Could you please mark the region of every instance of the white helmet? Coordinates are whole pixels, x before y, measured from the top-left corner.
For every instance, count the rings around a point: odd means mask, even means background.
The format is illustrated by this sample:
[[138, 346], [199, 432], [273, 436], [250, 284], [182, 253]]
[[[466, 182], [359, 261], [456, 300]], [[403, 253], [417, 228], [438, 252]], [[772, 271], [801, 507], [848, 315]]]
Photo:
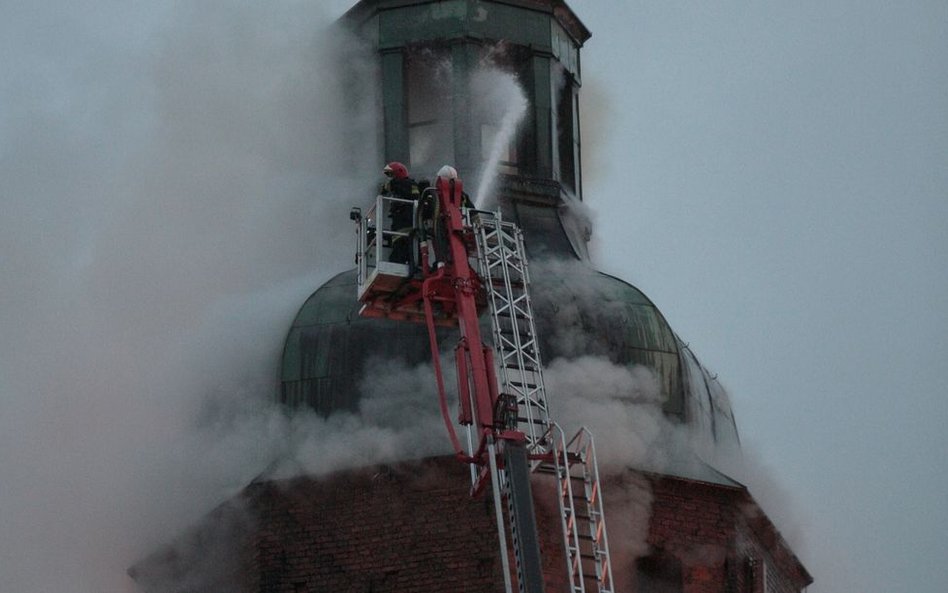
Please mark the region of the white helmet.
[[458, 175], [457, 171], [453, 166], [445, 165], [438, 171], [437, 176], [441, 178], [450, 179], [457, 179]]

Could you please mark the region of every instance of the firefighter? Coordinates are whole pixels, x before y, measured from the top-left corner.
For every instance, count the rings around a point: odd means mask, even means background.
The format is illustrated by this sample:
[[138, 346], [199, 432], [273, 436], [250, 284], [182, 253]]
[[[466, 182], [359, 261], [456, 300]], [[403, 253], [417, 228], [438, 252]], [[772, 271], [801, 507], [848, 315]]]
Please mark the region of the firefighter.
[[[448, 240], [443, 223], [438, 215], [437, 198], [434, 198], [428, 208], [423, 199], [421, 215], [422, 223], [427, 225], [427, 233], [431, 238], [429, 257], [431, 268], [438, 268], [451, 258]], [[454, 180], [459, 179], [458, 171], [452, 166], [446, 164], [437, 172], [437, 177], [447, 180]], [[454, 205], [462, 208], [473, 208], [474, 206], [468, 194], [461, 191], [461, 203]]]
[[[391, 222], [390, 230], [402, 233], [408, 233], [409, 237], [402, 235], [393, 237], [391, 243], [392, 249], [389, 259], [390, 262], [411, 264], [411, 247], [414, 225], [414, 204], [402, 202], [393, 202], [390, 207], [388, 215]], [[415, 202], [420, 196], [419, 184], [410, 176], [407, 167], [402, 163], [394, 161], [383, 167], [383, 172], [387, 179], [383, 184], [381, 190], [382, 195]]]
[[[445, 164], [438, 172], [437, 176], [441, 178], [449, 179], [458, 179], [458, 171], [453, 167]], [[460, 208], [473, 208], [474, 205], [470, 197], [466, 192], [462, 191]]]

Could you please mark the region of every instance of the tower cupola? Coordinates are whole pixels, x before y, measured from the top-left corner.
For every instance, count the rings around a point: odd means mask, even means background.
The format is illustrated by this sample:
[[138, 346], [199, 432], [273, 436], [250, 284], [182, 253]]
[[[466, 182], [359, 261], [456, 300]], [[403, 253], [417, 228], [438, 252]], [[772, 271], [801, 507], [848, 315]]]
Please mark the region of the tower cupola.
[[408, 162], [413, 170], [432, 171], [445, 162], [452, 162], [470, 180], [488, 159], [502, 122], [497, 110], [484, 109], [480, 99], [491, 91], [475, 80], [478, 69], [492, 66], [512, 74], [522, 89], [528, 106], [518, 133], [502, 151], [499, 171], [512, 175], [555, 182], [578, 197], [581, 193], [580, 149], [577, 92], [581, 82], [579, 49], [591, 34], [564, 2], [555, 0], [362, 0], [343, 16], [343, 22], [371, 45], [378, 55], [381, 75], [384, 161]]

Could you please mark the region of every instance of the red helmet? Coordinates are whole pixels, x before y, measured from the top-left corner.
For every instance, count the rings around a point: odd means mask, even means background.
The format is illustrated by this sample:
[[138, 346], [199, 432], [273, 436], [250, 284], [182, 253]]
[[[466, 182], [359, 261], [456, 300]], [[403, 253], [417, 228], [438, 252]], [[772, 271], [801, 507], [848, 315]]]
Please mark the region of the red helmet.
[[387, 177], [391, 177], [397, 179], [407, 178], [409, 176], [407, 167], [403, 164], [399, 162], [391, 162], [384, 167], [383, 172]]

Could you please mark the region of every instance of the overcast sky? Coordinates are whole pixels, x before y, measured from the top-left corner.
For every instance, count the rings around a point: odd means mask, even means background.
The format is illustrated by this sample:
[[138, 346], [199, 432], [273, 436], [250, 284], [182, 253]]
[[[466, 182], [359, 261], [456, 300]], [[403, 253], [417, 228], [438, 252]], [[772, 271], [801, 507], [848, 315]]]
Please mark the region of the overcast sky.
[[942, 1], [662, 2], [572, 0], [571, 5], [594, 33], [584, 51], [586, 201], [599, 213], [597, 232], [600, 265], [635, 284], [655, 301], [673, 327], [730, 389], [744, 445], [771, 468], [792, 500], [806, 541], [800, 554], [817, 579], [813, 592], [948, 591], [948, 379], [948, 4]]
[[[782, 530], [804, 537], [797, 551], [817, 580], [810, 593], [941, 593], [948, 589], [948, 435], [948, 385], [943, 367], [948, 355], [948, 8], [944, 1], [658, 2], [574, 0], [570, 3], [594, 35], [582, 52], [585, 200], [596, 211], [596, 263], [641, 288], [730, 391], [746, 451], [769, 469], [789, 501]], [[334, 149], [312, 141], [340, 134], [335, 121], [306, 117], [314, 101], [336, 114], [319, 90], [334, 84], [331, 70], [313, 63], [302, 41], [353, 3], [347, 0], [273, 3], [206, 2], [193, 9], [175, 2], [0, 2], [0, 390], [0, 572], [17, 593], [55, 590], [104, 591], [138, 555], [191, 522], [228, 489], [247, 483], [246, 462], [261, 446], [223, 439], [219, 430], [193, 437], [181, 420], [202, 412], [193, 393], [247, 391], [269, 380], [287, 324], [303, 297], [351, 257], [344, 224], [315, 236], [309, 220], [343, 219], [349, 202], [329, 211], [312, 197], [344, 195], [345, 182], [311, 169]]]

